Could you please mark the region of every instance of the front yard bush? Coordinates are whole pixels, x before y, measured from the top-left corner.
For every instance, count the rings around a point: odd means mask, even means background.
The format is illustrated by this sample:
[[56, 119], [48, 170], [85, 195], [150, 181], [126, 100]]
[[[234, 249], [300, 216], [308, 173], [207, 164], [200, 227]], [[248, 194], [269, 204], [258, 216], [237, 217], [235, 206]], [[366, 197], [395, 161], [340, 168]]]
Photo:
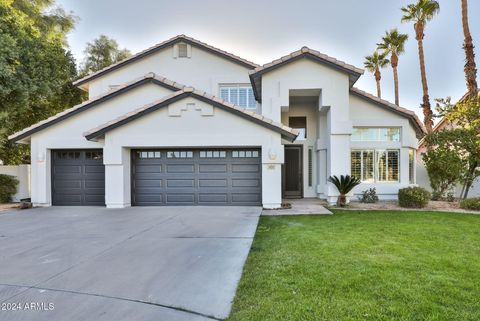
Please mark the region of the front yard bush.
[[426, 190], [420, 187], [410, 187], [404, 188], [399, 190], [398, 197], [398, 202], [401, 207], [410, 208], [422, 208], [426, 206], [431, 198], [431, 194]]
[[0, 174], [0, 203], [6, 203], [11, 201], [12, 197], [17, 191], [17, 187], [19, 182], [15, 177], [8, 175]]
[[460, 208], [465, 209], [471, 210], [475, 210], [480, 211], [480, 198], [471, 198], [469, 199], [465, 199], [460, 202]]
[[376, 192], [376, 188], [370, 188], [361, 192], [361, 196], [359, 196], [359, 201], [363, 203], [374, 203], [378, 202], [379, 199]]

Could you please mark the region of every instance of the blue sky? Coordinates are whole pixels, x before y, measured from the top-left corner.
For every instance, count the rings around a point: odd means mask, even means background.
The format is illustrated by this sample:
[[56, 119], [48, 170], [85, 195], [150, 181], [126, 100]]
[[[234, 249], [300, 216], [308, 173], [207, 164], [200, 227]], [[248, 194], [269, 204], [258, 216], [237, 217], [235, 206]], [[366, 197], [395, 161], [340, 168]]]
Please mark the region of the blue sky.
[[[246, 0], [238, 1], [216, 0], [191, 0], [175, 1], [153, 0], [59, 0], [58, 3], [68, 11], [73, 11], [80, 19], [75, 29], [69, 36], [69, 42], [76, 59], [81, 61], [86, 43], [101, 34], [105, 34], [116, 39], [122, 47], [126, 47], [134, 53], [178, 34], [186, 34], [260, 64], [265, 63], [296, 50], [305, 45], [341, 60], [363, 68], [364, 55], [372, 53], [386, 30], [395, 27], [410, 35], [405, 54], [400, 57], [399, 68], [400, 90], [400, 104], [421, 114], [419, 107], [422, 96], [418, 62], [418, 53], [412, 24], [400, 24], [401, 7], [413, 2], [405, 0], [301, 0], [294, 1], [272, 0]], [[440, 0], [441, 12], [426, 28], [425, 52], [431, 99], [450, 96], [457, 100], [466, 90], [463, 69], [464, 62], [463, 37], [461, 23], [460, 0]], [[480, 66], [480, 0], [469, 0], [470, 27], [477, 49], [477, 66]], [[394, 101], [393, 82], [391, 68], [385, 68], [383, 72], [382, 86], [383, 98]], [[375, 82], [373, 76], [367, 72], [355, 85], [360, 88], [375, 94]]]

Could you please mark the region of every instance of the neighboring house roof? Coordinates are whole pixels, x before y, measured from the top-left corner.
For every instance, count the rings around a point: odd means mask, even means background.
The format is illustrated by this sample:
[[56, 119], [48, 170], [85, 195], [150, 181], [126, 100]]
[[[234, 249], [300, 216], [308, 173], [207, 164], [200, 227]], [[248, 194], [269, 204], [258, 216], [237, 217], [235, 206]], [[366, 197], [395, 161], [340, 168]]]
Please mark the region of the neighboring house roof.
[[350, 85], [352, 86], [364, 72], [364, 70], [336, 59], [320, 52], [304, 46], [299, 50], [268, 63], [249, 71], [251, 82], [254, 90], [254, 94], [257, 101], [261, 102], [261, 79], [262, 75], [278, 68], [284, 65], [303, 58], [307, 58], [319, 63], [329, 66], [346, 73], [350, 75]]
[[[444, 128], [447, 126], [448, 126], [449, 122], [447, 118], [446, 117], [442, 117], [438, 123], [433, 127], [432, 132], [435, 132]], [[465, 101], [467, 98], [469, 93], [467, 92], [459, 99], [457, 103], [461, 103]], [[423, 146], [425, 142], [425, 137], [420, 140], [419, 145], [420, 149], [421, 148], [425, 147]], [[478, 95], [480, 96], [480, 88], [478, 91]]]
[[389, 110], [396, 113], [407, 117], [411, 122], [415, 128], [417, 133], [417, 138], [421, 138], [427, 133], [425, 128], [423, 124], [418, 117], [414, 112], [410, 110], [399, 106], [373, 95], [354, 87], [353, 86], [350, 90], [351, 93], [359, 97], [367, 100], [371, 102], [375, 103], [380, 106], [385, 107]]
[[99, 96], [95, 97], [80, 104], [65, 110], [47, 119], [41, 121], [31, 126], [9, 136], [8, 139], [14, 142], [16, 142], [29, 136], [37, 132], [75, 115], [83, 111], [91, 108], [106, 101], [140, 86], [147, 83], [153, 83], [161, 86], [167, 89], [174, 91], [182, 90], [185, 86], [162, 77], [158, 76], [153, 73], [149, 73], [144, 76], [122, 85], [117, 88]]
[[160, 50], [180, 42], [186, 43], [195, 46], [213, 54], [221, 57], [248, 68], [251, 69], [258, 67], [257, 64], [225, 51], [190, 37], [183, 35], [178, 35], [174, 37], [155, 45], [140, 52], [123, 60], [84, 77], [72, 83], [76, 86], [80, 86], [105, 74], [131, 63], [155, 53]]
[[150, 104], [144, 106], [115, 119], [96, 128], [90, 130], [83, 134], [89, 141], [103, 135], [107, 132], [130, 122], [187, 97], [192, 97], [199, 100], [241, 117], [279, 133], [286, 139], [294, 142], [299, 132], [280, 123], [277, 123], [263, 116], [227, 102], [217, 97], [209, 95], [202, 91], [198, 91], [191, 87], [185, 87], [185, 88]]

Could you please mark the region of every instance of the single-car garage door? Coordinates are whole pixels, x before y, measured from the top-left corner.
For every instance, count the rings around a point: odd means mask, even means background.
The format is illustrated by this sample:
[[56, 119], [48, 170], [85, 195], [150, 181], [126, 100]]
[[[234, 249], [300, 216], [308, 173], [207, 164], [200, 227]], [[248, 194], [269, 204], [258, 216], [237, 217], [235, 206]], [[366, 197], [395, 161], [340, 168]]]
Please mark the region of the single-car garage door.
[[105, 170], [103, 162], [103, 154], [102, 150], [54, 150], [52, 153], [52, 205], [105, 205]]
[[261, 205], [261, 157], [259, 149], [217, 149], [201, 150], [191, 149], [187, 150], [175, 149], [169, 150], [155, 149], [147, 150], [132, 150], [132, 204], [138, 206], [181, 205]]

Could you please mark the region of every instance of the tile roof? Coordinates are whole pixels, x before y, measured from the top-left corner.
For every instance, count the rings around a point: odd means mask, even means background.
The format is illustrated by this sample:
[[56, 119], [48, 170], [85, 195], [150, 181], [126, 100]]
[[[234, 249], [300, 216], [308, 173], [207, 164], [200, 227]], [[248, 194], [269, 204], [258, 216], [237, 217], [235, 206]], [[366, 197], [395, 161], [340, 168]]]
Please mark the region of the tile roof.
[[170, 80], [164, 77], [158, 76], [153, 73], [149, 73], [132, 81], [124, 84], [112, 90], [65, 110], [54, 115], [31, 126], [9, 136], [8, 139], [12, 141], [17, 141], [27, 137], [39, 131], [74, 115], [82, 111], [90, 108], [98, 104], [114, 97], [147, 82], [153, 82], [173, 91], [182, 90], [185, 86]]
[[353, 85], [364, 72], [364, 70], [339, 60], [305, 46], [300, 49], [280, 58], [249, 71], [250, 79], [254, 90], [255, 98], [261, 103], [261, 77], [262, 75], [283, 65], [297, 60], [298, 59], [306, 57], [340, 70], [349, 74], [350, 76], [350, 85]]
[[273, 130], [282, 134], [283, 137], [291, 141], [295, 140], [298, 134], [298, 131], [282, 124], [275, 122], [268, 118], [230, 103], [220, 98], [210, 95], [203, 91], [196, 90], [191, 87], [186, 87], [181, 90], [175, 92], [168, 96], [123, 115], [84, 133], [84, 136], [89, 140], [96, 138], [111, 130], [156, 110], [160, 108], [187, 97], [193, 97], [202, 101], [209, 103], [226, 111], [231, 112], [246, 119]]
[[184, 42], [200, 48], [239, 64], [251, 69], [260, 66], [255, 63], [205, 43], [185, 35], [178, 35], [144, 50], [121, 61], [86, 76], [72, 83], [76, 86], [80, 86], [111, 71], [119, 68], [130, 63], [154, 53], [157, 51], [172, 45], [178, 42]]
[[412, 111], [394, 104], [386, 100], [379, 98], [378, 97], [366, 92], [354, 87], [353, 86], [350, 90], [351, 94], [352, 93], [367, 99], [385, 107], [390, 110], [403, 115], [410, 119], [415, 126], [417, 130], [418, 136], [422, 137], [426, 134], [426, 130], [423, 124], [418, 117], [415, 112]]

